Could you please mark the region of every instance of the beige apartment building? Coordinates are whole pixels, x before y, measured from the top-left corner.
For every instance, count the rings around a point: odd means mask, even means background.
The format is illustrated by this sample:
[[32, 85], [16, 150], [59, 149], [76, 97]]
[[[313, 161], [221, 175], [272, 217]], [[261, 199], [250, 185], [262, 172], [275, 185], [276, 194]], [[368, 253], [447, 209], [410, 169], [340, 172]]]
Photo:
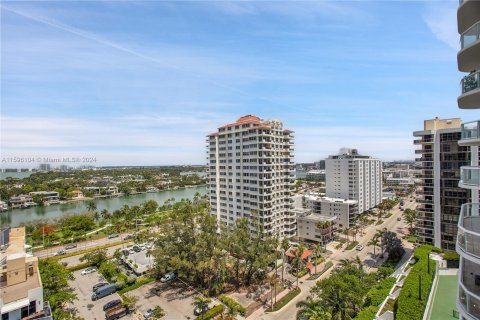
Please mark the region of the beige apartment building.
[[42, 284], [38, 267], [38, 258], [27, 252], [25, 246], [25, 228], [12, 228], [9, 233], [6, 248], [1, 252], [0, 259], [0, 312], [2, 320], [20, 320], [36, 314], [41, 317], [43, 314], [44, 305]]

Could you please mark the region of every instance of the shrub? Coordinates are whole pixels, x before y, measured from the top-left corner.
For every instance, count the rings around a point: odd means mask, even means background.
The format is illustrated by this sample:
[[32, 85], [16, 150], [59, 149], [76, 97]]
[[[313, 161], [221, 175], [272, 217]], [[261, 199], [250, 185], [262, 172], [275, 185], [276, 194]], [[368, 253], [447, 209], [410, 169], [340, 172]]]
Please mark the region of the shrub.
[[196, 318], [197, 319], [203, 320], [207, 320], [215, 318], [217, 315], [221, 314], [224, 310], [224, 306], [220, 304], [212, 308], [203, 314]]
[[350, 243], [346, 248], [346, 250], [351, 250], [355, 248], [358, 244], [358, 241], [354, 241]]
[[229, 297], [224, 295], [220, 295], [219, 300], [230, 308], [233, 309], [237, 310], [242, 316], [245, 316], [246, 310], [247, 309], [235, 300]]
[[385, 299], [389, 293], [396, 281], [396, 279], [392, 277], [388, 277], [383, 280], [377, 285], [369, 290], [366, 297], [364, 306], [366, 307], [371, 306], [379, 306]]
[[444, 259], [448, 261], [459, 261], [460, 257], [458, 253], [456, 252], [446, 252], [443, 256]]
[[323, 269], [318, 273], [313, 275], [306, 280], [314, 280], [320, 277], [321, 276], [333, 266], [333, 262], [332, 261], [328, 261], [325, 265]]
[[146, 284], [154, 281], [154, 279], [153, 278], [143, 277], [139, 277], [135, 283], [129, 286], [127, 286], [120, 290], [119, 294], [123, 294], [130, 291], [134, 290]]
[[[402, 320], [421, 319], [425, 309], [426, 303], [428, 299], [428, 295], [432, 285], [435, 268], [435, 261], [431, 259], [430, 264], [431, 274], [427, 273], [428, 265], [428, 256], [430, 252], [435, 250], [433, 246], [429, 245], [421, 245], [414, 251], [414, 255], [416, 262], [412, 267], [411, 271], [405, 280], [397, 302], [395, 318], [397, 320]], [[421, 276], [422, 282], [421, 299], [420, 301], [418, 295], [419, 291], [419, 273]]]
[[374, 319], [377, 312], [378, 312], [379, 308], [378, 306], [369, 306], [368, 308], [362, 309], [354, 319], [355, 320], [370, 320]]

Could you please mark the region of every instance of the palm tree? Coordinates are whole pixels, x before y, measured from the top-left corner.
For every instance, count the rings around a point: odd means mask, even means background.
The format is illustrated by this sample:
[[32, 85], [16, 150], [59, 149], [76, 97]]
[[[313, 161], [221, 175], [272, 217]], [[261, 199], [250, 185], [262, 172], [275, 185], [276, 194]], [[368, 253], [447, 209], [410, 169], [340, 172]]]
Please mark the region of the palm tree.
[[110, 214], [109, 213], [107, 209], [103, 209], [100, 213], [101, 216], [103, 220], [105, 220], [109, 219]]
[[235, 305], [229, 304], [227, 306], [227, 317], [223, 320], [234, 320], [236, 315], [239, 313], [237, 307]]
[[363, 263], [362, 262], [362, 261], [358, 255], [357, 255], [354, 261], [357, 265], [360, 271], [361, 270], [362, 270]]
[[90, 212], [96, 211], [97, 209], [95, 202], [92, 200], [88, 202], [87, 205], [87, 211]]
[[296, 273], [297, 283], [296, 287], [298, 288], [299, 284], [299, 277], [300, 267], [301, 263], [303, 263], [302, 257], [305, 250], [305, 248], [304, 246], [300, 244], [295, 250], [293, 253], [294, 257], [294, 261], [296, 262]]
[[315, 275], [317, 272], [318, 258], [320, 255], [322, 251], [322, 247], [321, 243], [316, 243], [314, 247], [315, 259]]
[[347, 246], [349, 243], [349, 234], [350, 228], [348, 227], [347, 226], [344, 230], [344, 232], [347, 238]]
[[211, 301], [211, 299], [200, 296], [196, 296], [198, 297], [195, 297], [193, 302], [192, 305], [200, 310], [201, 310], [201, 315], [200, 319], [203, 319], [203, 316], [207, 309], [208, 309], [208, 305]]
[[376, 254], [376, 245], [377, 247], [380, 243], [380, 241], [379, 241], [377, 236], [374, 236], [368, 243], [367, 245], [370, 245], [374, 247], [374, 257]]
[[286, 254], [288, 250], [290, 247], [290, 242], [288, 238], [284, 238], [281, 243], [281, 247], [283, 255], [282, 262], [282, 285], [284, 285], [284, 272], [286, 261]]
[[379, 223], [381, 219], [383, 214], [387, 207], [385, 202], [383, 200], [381, 203], [377, 205], [378, 211], [378, 221]]
[[342, 268], [347, 268], [347, 269], [352, 267], [353, 265], [353, 261], [349, 259], [341, 259], [339, 262], [339, 266]]
[[306, 300], [301, 301], [297, 303], [297, 307], [299, 310], [297, 314], [297, 318], [300, 318], [308, 320], [331, 320], [332, 316], [330, 312], [323, 306], [321, 302], [313, 299], [312, 296], [308, 296]]
[[380, 239], [381, 254], [381, 258], [383, 258], [383, 237], [384, 231], [380, 230], [376, 230], [376, 234], [373, 236]]
[[273, 311], [273, 302], [274, 292], [276, 285], [276, 274], [272, 273], [269, 277], [268, 275], [268, 281], [271, 286], [271, 307]]

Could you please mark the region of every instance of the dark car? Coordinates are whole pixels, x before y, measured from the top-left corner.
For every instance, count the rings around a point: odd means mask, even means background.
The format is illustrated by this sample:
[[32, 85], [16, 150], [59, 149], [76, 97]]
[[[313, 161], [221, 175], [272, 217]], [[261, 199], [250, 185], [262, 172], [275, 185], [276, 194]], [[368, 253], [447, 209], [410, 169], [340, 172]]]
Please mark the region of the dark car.
[[106, 303], [103, 307], [103, 311], [105, 311], [114, 307], [121, 304], [123, 302], [119, 299], [115, 299], [117, 300], [113, 300]]
[[130, 253], [128, 249], [123, 249], [122, 252], [124, 256], [128, 256]]
[[141, 247], [140, 247], [136, 245], [134, 247], [133, 245], [133, 250], [138, 253], [139, 252], [143, 251], [142, 250]]
[[108, 284], [109, 283], [99, 283], [95, 284], [92, 288], [92, 291], [95, 291], [99, 288], [104, 286]]
[[65, 250], [77, 248], [77, 244], [69, 244], [64, 247]]

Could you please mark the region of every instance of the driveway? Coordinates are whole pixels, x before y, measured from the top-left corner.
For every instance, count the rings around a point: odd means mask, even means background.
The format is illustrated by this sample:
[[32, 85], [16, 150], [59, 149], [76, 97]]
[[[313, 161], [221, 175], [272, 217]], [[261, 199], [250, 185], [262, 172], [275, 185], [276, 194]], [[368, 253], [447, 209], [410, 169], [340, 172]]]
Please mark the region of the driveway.
[[[111, 300], [120, 299], [120, 296], [116, 293], [94, 301], [91, 298], [93, 285], [104, 281], [103, 277], [97, 272], [86, 275], [80, 275], [83, 270], [74, 271], [75, 280], [69, 282], [70, 285], [74, 290], [77, 295], [77, 300], [74, 299], [73, 306], [77, 311], [77, 315], [78, 315], [85, 319], [98, 320], [105, 320], [105, 314], [103, 310], [103, 305]], [[131, 316], [127, 315], [121, 319], [132, 319]]]

